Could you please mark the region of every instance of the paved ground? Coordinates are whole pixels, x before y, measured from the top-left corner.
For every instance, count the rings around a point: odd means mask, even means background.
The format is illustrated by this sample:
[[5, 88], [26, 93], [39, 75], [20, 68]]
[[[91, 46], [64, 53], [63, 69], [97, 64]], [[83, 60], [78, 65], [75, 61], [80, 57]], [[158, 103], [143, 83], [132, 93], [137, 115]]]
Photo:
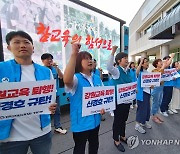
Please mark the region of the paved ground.
[[[124, 152], [130, 154], [144, 153], [149, 154], [178, 154], [180, 153], [180, 111], [179, 109], [179, 114], [173, 115], [168, 116], [170, 117], [164, 118], [163, 116], [163, 118], [165, 122], [162, 124], [155, 124], [154, 122], [150, 121], [153, 127], [150, 131], [148, 129], [146, 134], [141, 134], [137, 132], [134, 128], [135, 122], [135, 109], [131, 109], [129, 117], [127, 124], [127, 130], [126, 132], [127, 136], [136, 135], [138, 135], [140, 141], [139, 146], [133, 149], [128, 149], [130, 148], [125, 145], [126, 152]], [[73, 150], [74, 142], [73, 144], [72, 134], [69, 129], [70, 129], [70, 126], [69, 109], [67, 105], [63, 110], [62, 112], [61, 119], [62, 125], [63, 127], [68, 129], [68, 133], [65, 135], [53, 134], [53, 141], [51, 153], [54, 154], [72, 154]], [[112, 117], [107, 113], [105, 114], [106, 120], [102, 122], [101, 121], [101, 126], [99, 135], [100, 143], [99, 150], [99, 154], [116, 154], [120, 153], [115, 147], [113, 143], [112, 134], [112, 129], [113, 117]], [[151, 140], [161, 140], [163, 141], [165, 145], [151, 145]], [[173, 140], [171, 141], [174, 142], [177, 140], [176, 144], [178, 144], [179, 142], [179, 145], [175, 145], [172, 142], [170, 146], [169, 144], [169, 140]], [[146, 140], [146, 145], [142, 145], [144, 140]], [[51, 128], [54, 129], [54, 127]]]

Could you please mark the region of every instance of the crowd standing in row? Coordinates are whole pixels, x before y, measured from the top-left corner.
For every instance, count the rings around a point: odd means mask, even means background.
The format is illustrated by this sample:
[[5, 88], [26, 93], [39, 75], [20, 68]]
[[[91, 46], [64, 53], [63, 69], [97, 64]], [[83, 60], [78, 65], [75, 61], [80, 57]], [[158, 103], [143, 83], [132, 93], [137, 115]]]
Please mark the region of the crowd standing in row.
[[[85, 152], [86, 142], [88, 141], [89, 154], [97, 154], [99, 146], [99, 136], [98, 136], [102, 114], [103, 115], [106, 111], [102, 108], [99, 114], [82, 117], [82, 103], [83, 87], [92, 87], [103, 86], [101, 69], [96, 69], [96, 61], [92, 59], [91, 54], [85, 51], [80, 52], [81, 44], [72, 44], [72, 52], [70, 58], [63, 75], [61, 71], [53, 61], [53, 56], [47, 52], [40, 57], [44, 65], [45, 66], [40, 66], [32, 61], [32, 55], [34, 51], [33, 42], [32, 38], [26, 32], [20, 31], [7, 33], [6, 37], [7, 47], [14, 55], [14, 59], [0, 63], [0, 82], [6, 81], [3, 79], [8, 79], [9, 82], [21, 82], [47, 80], [56, 79], [58, 86], [58, 78], [63, 78], [65, 86], [66, 92], [70, 93], [70, 107], [71, 129], [75, 145], [73, 153], [76, 154], [84, 154]], [[120, 151], [124, 153], [125, 149], [122, 143], [127, 144], [126, 123], [129, 115], [130, 105], [133, 109], [137, 105], [135, 130], [143, 134], [146, 133], [145, 128], [151, 129], [152, 127], [148, 122], [151, 116], [153, 121], [160, 124], [164, 121], [159, 115], [159, 110], [162, 115], [167, 117], [168, 114], [177, 113], [176, 109], [180, 109], [180, 78], [174, 79], [170, 81], [161, 82], [161, 86], [157, 87], [143, 88], [141, 85], [141, 73], [146, 72], [149, 66], [149, 62], [147, 58], [143, 58], [139, 59], [137, 69], [135, 67], [135, 62], [128, 63], [128, 54], [121, 52], [116, 54], [114, 66], [114, 56], [118, 47], [113, 45], [112, 51], [107, 64], [107, 69], [111, 77], [108, 84], [117, 87], [117, 85], [129, 83], [137, 81], [137, 94], [136, 99], [132, 102], [127, 102], [120, 105], [117, 101], [117, 94], [115, 97], [116, 109], [114, 110], [113, 133], [114, 146]], [[52, 140], [51, 132], [50, 115], [33, 115], [35, 116], [22, 117], [11, 120], [0, 120], [0, 154], [27, 154], [29, 146], [33, 154], [50, 154]], [[63, 129], [60, 122], [59, 99], [59, 95], [57, 90], [56, 97], [56, 103], [50, 105], [49, 109], [54, 116], [54, 120], [55, 132], [58, 133], [66, 134], [67, 130]], [[164, 69], [169, 67], [173, 59], [174, 55], [165, 57], [164, 60], [156, 59], [153, 63], [154, 68], [153, 72], [159, 72], [164, 73]], [[172, 67], [177, 69], [178, 73], [180, 69], [180, 64], [177, 62], [173, 62]], [[150, 101], [152, 95], [152, 109]]]

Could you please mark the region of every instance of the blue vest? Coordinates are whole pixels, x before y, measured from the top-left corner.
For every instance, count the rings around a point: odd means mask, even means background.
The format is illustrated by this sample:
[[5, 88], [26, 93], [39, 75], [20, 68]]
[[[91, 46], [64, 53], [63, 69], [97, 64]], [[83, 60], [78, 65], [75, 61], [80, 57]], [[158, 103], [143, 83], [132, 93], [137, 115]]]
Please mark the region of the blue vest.
[[164, 81], [164, 86], [174, 86], [174, 80], [169, 80], [171, 81]]
[[59, 88], [59, 79], [57, 71], [54, 67], [49, 68], [51, 69], [53, 76], [56, 81], [56, 96], [60, 96], [60, 93], [58, 92]]
[[113, 80], [114, 79], [110, 78], [108, 80], [108, 86], [112, 86], [113, 84]]
[[[96, 114], [88, 116], [82, 117], [82, 95], [83, 87], [91, 87], [90, 83], [89, 82], [82, 74], [78, 73], [76, 74], [75, 74], [78, 80], [78, 82], [75, 94], [73, 95], [74, 96], [70, 95], [70, 109], [71, 127], [71, 131], [74, 132], [80, 132], [90, 130], [95, 128], [99, 125], [100, 125], [101, 116], [100, 114]], [[102, 86], [102, 82], [100, 78], [97, 76], [93, 74], [92, 78], [93, 82], [93, 84], [95, 87], [100, 86]]]
[[141, 70], [138, 76], [137, 85], [137, 92], [136, 99], [140, 101], [143, 101], [143, 88], [141, 86], [141, 77], [142, 73], [141, 75], [142, 71]]
[[137, 81], [136, 73], [136, 69], [129, 69], [130, 73], [130, 74], [132, 81], [133, 82]]
[[131, 83], [132, 81], [130, 74], [130, 73], [128, 70], [126, 74], [126, 72], [124, 72], [124, 70], [119, 66], [117, 67], [120, 73], [120, 75], [118, 79], [111, 79], [111, 82], [110, 83], [115, 86], [115, 91], [116, 103], [117, 101], [117, 85], [120, 84]]
[[93, 72], [94, 74], [100, 77], [100, 71], [97, 69], [96, 68]]
[[[17, 64], [15, 60], [11, 60], [4, 62], [0, 62], [0, 82], [2, 82], [2, 80], [7, 80], [10, 82], [20, 82], [21, 80], [21, 65]], [[36, 80], [50, 80], [50, 70], [47, 68], [43, 66], [39, 65], [35, 63], [33, 63], [35, 70], [35, 76]], [[9, 137], [12, 125], [13, 119], [9, 120], [6, 120], [0, 121], [0, 140], [3, 140]], [[43, 128], [50, 124], [50, 115], [40, 115], [40, 120], [41, 122], [40, 127]]]
[[[174, 81], [174, 85], [176, 89], [177, 88], [180, 89], [180, 78], [178, 78]], [[180, 75], [180, 70], [178, 72]]]

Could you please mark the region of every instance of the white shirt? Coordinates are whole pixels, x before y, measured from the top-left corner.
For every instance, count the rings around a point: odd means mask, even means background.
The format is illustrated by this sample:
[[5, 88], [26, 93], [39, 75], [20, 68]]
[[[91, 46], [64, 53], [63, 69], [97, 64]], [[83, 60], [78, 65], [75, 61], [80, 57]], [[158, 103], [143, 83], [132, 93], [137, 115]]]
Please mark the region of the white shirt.
[[[149, 87], [143, 87], [143, 91], [149, 94], [151, 94], [151, 91]], [[147, 70], [143, 70], [143, 72], [149, 72]]]
[[[112, 55], [111, 54], [107, 64], [107, 69], [110, 74], [111, 74], [113, 79], [118, 79], [120, 77], [120, 73], [118, 68], [113, 66], [114, 62], [114, 56]], [[120, 66], [123, 70], [126, 74], [127, 73], [127, 69]]]
[[112, 55], [110, 55], [110, 57], [107, 63], [107, 69], [108, 73], [110, 73], [113, 79], [118, 79], [120, 75], [120, 73], [118, 69], [118, 68], [113, 66], [114, 62], [114, 56]]
[[[41, 125], [39, 115], [30, 115], [32, 116], [21, 117], [14, 119], [11, 130], [10, 137], [2, 142], [17, 141], [25, 141], [33, 139], [44, 135], [51, 131], [51, 124], [50, 124], [41, 130]], [[33, 65], [33, 64], [31, 65], [21, 65], [21, 72], [22, 70], [21, 78], [21, 82], [34, 81], [36, 81], [34, 73], [35, 69]], [[51, 79], [53, 79], [53, 76], [51, 72]]]

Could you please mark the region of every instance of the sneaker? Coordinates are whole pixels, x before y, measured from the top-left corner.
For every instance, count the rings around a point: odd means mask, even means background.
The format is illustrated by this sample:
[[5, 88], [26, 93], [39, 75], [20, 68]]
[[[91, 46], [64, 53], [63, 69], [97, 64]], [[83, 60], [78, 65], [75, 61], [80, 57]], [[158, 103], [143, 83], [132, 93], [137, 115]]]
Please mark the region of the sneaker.
[[174, 114], [173, 111], [169, 109], [168, 112], [169, 114], [173, 115]]
[[133, 109], [135, 107], [132, 105], [130, 105], [130, 108]]
[[178, 111], [175, 109], [171, 109], [172, 112], [176, 114], [178, 114]]
[[114, 112], [111, 112], [110, 114], [113, 118], [114, 116]]
[[140, 124], [136, 124], [135, 127], [135, 131], [136, 129], [139, 133], [143, 134], [147, 133], [146, 132]]
[[66, 134], [67, 132], [67, 130], [62, 128], [62, 127], [58, 128], [54, 130], [55, 133]]
[[142, 126], [148, 129], [151, 129], [153, 127], [147, 122], [144, 124], [139, 124]]
[[166, 111], [165, 112], [161, 112], [159, 113], [166, 117], [168, 117], [168, 113]]

